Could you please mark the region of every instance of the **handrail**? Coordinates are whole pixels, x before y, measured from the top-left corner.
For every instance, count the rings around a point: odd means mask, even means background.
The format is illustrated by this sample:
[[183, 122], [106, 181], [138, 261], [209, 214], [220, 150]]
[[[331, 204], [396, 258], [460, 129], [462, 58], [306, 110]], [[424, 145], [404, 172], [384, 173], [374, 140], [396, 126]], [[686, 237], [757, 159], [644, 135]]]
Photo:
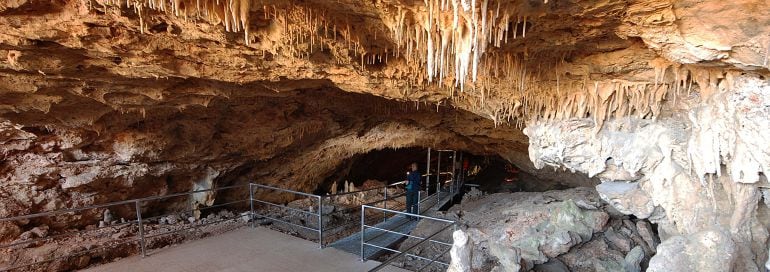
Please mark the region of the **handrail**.
[[401, 181], [395, 183], [368, 189], [350, 192], [346, 192], [328, 195], [324, 195], [321, 197], [330, 197], [328, 198], [339, 196], [353, 194], [375, 190], [391, 187], [405, 183], [405, 181]]
[[72, 212], [76, 212], [85, 210], [103, 208], [120, 205], [131, 204], [137, 201], [148, 201], [192, 194], [212, 191], [216, 191], [247, 186], [249, 185], [232, 185], [234, 186], [229, 186], [198, 190], [194, 191], [177, 193], [169, 195], [159, 196], [154, 196], [142, 198], [119, 201], [76, 208], [63, 209], [51, 211], [36, 213], [27, 215], [4, 218], [0, 218], [0, 222], [13, 221], [35, 218], [39, 217]]
[[254, 183], [250, 183], [250, 185], [257, 187], [270, 189], [284, 192], [297, 194], [306, 196], [310, 197], [319, 198], [322, 196], [318, 195], [307, 193], [297, 191], [286, 189], [260, 184]]
[[[286, 189], [269, 186], [260, 184], [250, 183], [249, 192], [249, 198], [251, 213], [250, 213], [252, 220], [251, 226], [252, 228], [256, 227], [254, 220], [255, 217], [267, 218], [274, 222], [279, 222], [311, 231], [317, 232], [319, 248], [324, 248], [323, 237], [323, 196], [312, 194]], [[259, 200], [254, 198], [255, 188], [266, 188], [272, 190], [295, 194], [311, 198], [315, 198], [317, 201], [316, 212], [310, 212], [266, 201]], [[254, 202], [264, 204], [282, 209], [301, 213], [307, 216], [316, 217], [317, 223], [316, 228], [300, 225], [276, 218], [256, 213], [254, 207]]]
[[[15, 241], [8, 244], [0, 244], [0, 249], [9, 248], [26, 244], [42, 242], [85, 234], [109, 228], [123, 228], [138, 224], [138, 230], [133, 239], [116, 243], [120, 240], [114, 239], [106, 240], [104, 246], [92, 250], [108, 250], [118, 245], [129, 243], [136, 243], [140, 247], [142, 257], [146, 256], [146, 239], [166, 235], [221, 222], [240, 219], [243, 215], [236, 212], [234, 216], [204, 223], [199, 222], [176, 229], [144, 235], [145, 229], [143, 223], [171, 215], [176, 215], [222, 207], [250, 201], [251, 210], [248, 214], [254, 226], [254, 219], [257, 215], [254, 211], [254, 202], [268, 204], [307, 215], [318, 217], [318, 228], [312, 228], [298, 226], [319, 232], [319, 243], [323, 234], [322, 209], [321, 196], [255, 183], [248, 184], [234, 185], [181, 192], [165, 195], [158, 195], [73, 208], [68, 208], [10, 217], [0, 218], [0, 222], [8, 222], [45, 217], [56, 216], [90, 210], [110, 208], [117, 206], [129, 205], [129, 209], [134, 209], [136, 213], [136, 219], [129, 218], [126, 222], [90, 229], [86, 229], [68, 232], [54, 233], [45, 237]], [[240, 189], [250, 187], [249, 199], [229, 201], [229, 202], [195, 208], [185, 208], [181, 210], [143, 218], [141, 209], [143, 203], [176, 197], [191, 196], [199, 193], [216, 192], [231, 189]], [[262, 189], [279, 191], [319, 199], [317, 213], [310, 212], [256, 199], [254, 195], [254, 189]], [[60, 259], [72, 258], [85, 252], [74, 252], [50, 259], [23, 264], [19, 264], [0, 267], [0, 271], [5, 271], [42, 264]], [[274, 221], [297, 225], [286, 221], [261, 215], [260, 217], [268, 218]]]
[[378, 210], [387, 212], [392, 213], [400, 214], [415, 217], [439, 221], [449, 223], [455, 223], [455, 221], [440, 218], [422, 215], [403, 212], [392, 210], [385, 209], [373, 206], [366, 205], [362, 205], [362, 208], [366, 208]]
[[436, 236], [451, 227], [455, 226], [455, 222], [453, 220], [451, 224], [444, 227], [425, 238], [420, 237], [421, 241], [415, 244], [393, 256], [387, 260], [382, 262], [377, 266], [368, 271], [371, 272], [375, 272], [380, 270], [384, 268], [397, 259], [403, 256], [413, 249], [422, 244], [431, 241], [430, 239]]

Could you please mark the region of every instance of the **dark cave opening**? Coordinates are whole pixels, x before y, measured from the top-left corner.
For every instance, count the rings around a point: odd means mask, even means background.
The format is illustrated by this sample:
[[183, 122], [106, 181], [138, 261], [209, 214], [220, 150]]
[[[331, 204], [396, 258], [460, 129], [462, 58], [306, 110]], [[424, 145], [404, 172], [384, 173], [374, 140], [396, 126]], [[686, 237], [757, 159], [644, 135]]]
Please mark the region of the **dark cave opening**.
[[[430, 164], [430, 192], [435, 192], [436, 170], [440, 166], [442, 174], [441, 178], [442, 182], [452, 178], [447, 174], [453, 172], [452, 163], [455, 163], [455, 173], [463, 172], [467, 175], [465, 190], [475, 187], [485, 193], [514, 192], [526, 191], [531, 192], [539, 192], [551, 190], [559, 190], [576, 187], [575, 183], [540, 178], [536, 175], [528, 172], [498, 155], [478, 155], [468, 152], [458, 151], [456, 161], [451, 157], [456, 155], [448, 151], [440, 152], [433, 149], [431, 153]], [[410, 164], [417, 163], [418, 169], [422, 174], [426, 174], [428, 147], [408, 147], [406, 148], [388, 148], [370, 151], [366, 153], [356, 155], [346, 160], [338, 166], [331, 176], [327, 177], [316, 189], [313, 193], [320, 194], [328, 193], [335, 181], [339, 187], [346, 182], [354, 184], [357, 188], [364, 185], [367, 181], [375, 181], [385, 184], [392, 184], [404, 180]], [[424, 176], [423, 183], [427, 182]], [[422, 184], [424, 189], [427, 184]]]

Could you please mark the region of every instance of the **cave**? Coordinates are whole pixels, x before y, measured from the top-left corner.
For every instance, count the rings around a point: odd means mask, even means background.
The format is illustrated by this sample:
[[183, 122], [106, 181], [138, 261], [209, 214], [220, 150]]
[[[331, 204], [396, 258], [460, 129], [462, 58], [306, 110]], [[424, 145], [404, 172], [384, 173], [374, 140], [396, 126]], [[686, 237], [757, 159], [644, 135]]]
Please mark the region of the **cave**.
[[[8, 0], [0, 2], [0, 271], [149, 271], [161, 267], [167, 271], [211, 270], [330, 271], [770, 271], [770, 181], [770, 37], [770, 14], [766, 0], [617, 0], [593, 1], [531, 0], [310, 0], [306, 1], [264, 0]], [[195, 257], [202, 252], [216, 257]]]

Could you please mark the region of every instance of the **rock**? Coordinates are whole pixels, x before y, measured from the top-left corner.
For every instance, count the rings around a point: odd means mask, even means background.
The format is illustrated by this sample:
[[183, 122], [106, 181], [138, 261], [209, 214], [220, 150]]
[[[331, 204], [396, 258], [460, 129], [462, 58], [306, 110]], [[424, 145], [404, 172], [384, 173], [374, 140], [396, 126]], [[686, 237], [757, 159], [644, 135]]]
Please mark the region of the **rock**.
[[453, 244], [450, 250], [451, 261], [449, 266], [446, 272], [463, 272], [470, 271], [471, 267], [471, 245], [469, 242], [470, 237], [462, 230], [458, 230], [453, 233]]
[[192, 224], [195, 223], [196, 219], [195, 217], [189, 217], [188, 216], [187, 221]]
[[483, 196], [483, 192], [479, 190], [475, 187], [471, 187], [470, 191], [469, 191], [463, 195], [463, 197], [462, 202], [465, 203], [473, 201]]
[[250, 222], [251, 218], [251, 212], [249, 211], [250, 212], [245, 212], [241, 213], [241, 218], [240, 216], [241, 221], [245, 223]]
[[333, 195], [337, 194], [338, 188], [338, 182], [334, 182], [331, 187], [330, 192], [331, 195]]
[[[482, 196], [472, 201], [463, 201], [461, 206], [455, 206], [446, 214], [456, 214], [457, 220], [469, 226], [465, 231], [471, 242], [471, 270], [488, 271], [496, 264], [501, 271], [508, 269], [513, 265], [508, 263], [498, 265], [497, 260], [503, 259], [507, 262], [515, 261], [519, 268], [528, 269], [568, 252], [575, 246], [588, 241], [597, 233], [604, 229], [610, 217], [596, 205], [602, 201], [593, 188], [575, 188], [566, 190], [557, 190], [545, 192], [522, 192], [493, 194]], [[586, 203], [596, 208], [581, 208], [576, 202]], [[622, 260], [623, 254], [619, 254], [617, 259]], [[592, 270], [594, 265], [590, 264]]]
[[42, 225], [38, 227], [35, 227], [29, 231], [36, 236], [36, 237], [41, 238], [47, 237], [49, 232], [49, 227], [46, 225]]
[[100, 220], [98, 226], [99, 228], [103, 228], [107, 226], [107, 223], [104, 221]]
[[327, 215], [333, 213], [335, 211], [336, 207], [332, 205], [324, 205], [322, 209], [322, 213], [323, 215]]
[[167, 223], [172, 225], [178, 223], [180, 219], [179, 218], [176, 214], [171, 214], [173, 215], [166, 216], [166, 221]]
[[222, 218], [220, 219], [231, 218], [236, 215], [232, 212], [228, 210], [223, 210], [219, 212], [219, 216]]
[[644, 220], [640, 220], [636, 222], [636, 227], [639, 234], [654, 254], [655, 250], [660, 243], [659, 238], [653, 233], [652, 227], [650, 223]]
[[618, 248], [621, 252], [626, 253], [630, 251], [631, 249], [631, 241], [627, 238], [616, 232], [613, 229], [609, 228], [604, 234], [605, 238], [613, 245]]
[[559, 259], [555, 258], [551, 258], [548, 262], [541, 264], [535, 265], [535, 266], [532, 270], [532, 271], [537, 272], [570, 272], [569, 268], [562, 262]]
[[581, 199], [575, 201], [575, 204], [579, 207], [583, 209], [590, 210], [597, 210], [598, 208], [597, 206], [591, 203], [587, 203], [585, 200]]
[[498, 259], [499, 266], [497, 271], [506, 272], [518, 272], [522, 269], [521, 262], [522, 262], [521, 255], [521, 249], [514, 247], [513, 248], [493, 242], [489, 244], [490, 250], [491, 255]]
[[662, 242], [657, 248], [657, 254], [650, 259], [647, 272], [680, 271], [693, 271], [706, 272], [731, 271], [731, 269], [736, 257], [736, 246], [729, 234], [725, 232], [713, 230], [699, 232], [688, 236], [674, 236]]
[[615, 260], [611, 258], [594, 257], [593, 260], [594, 267], [594, 271], [599, 272], [616, 272], [624, 270], [624, 264], [620, 261]]
[[641, 272], [641, 263], [645, 256], [644, 251], [641, 246], [638, 245], [628, 252], [624, 259], [625, 263], [624, 268], [626, 272]]
[[109, 209], [105, 209], [103, 213], [103, 217], [102, 221], [108, 224], [112, 222], [113, 221], [113, 217], [110, 210]]
[[609, 203], [619, 211], [625, 214], [632, 214], [642, 219], [650, 217], [655, 210], [655, 208], [651, 198], [640, 188], [638, 182], [604, 182], [596, 186], [596, 190], [598, 191], [601, 198]]
[[158, 220], [158, 224], [163, 225], [169, 224], [168, 223], [168, 221], [166, 217], [160, 217]]
[[21, 229], [17, 225], [10, 222], [0, 222], [0, 242], [7, 241], [11, 241], [21, 234]]

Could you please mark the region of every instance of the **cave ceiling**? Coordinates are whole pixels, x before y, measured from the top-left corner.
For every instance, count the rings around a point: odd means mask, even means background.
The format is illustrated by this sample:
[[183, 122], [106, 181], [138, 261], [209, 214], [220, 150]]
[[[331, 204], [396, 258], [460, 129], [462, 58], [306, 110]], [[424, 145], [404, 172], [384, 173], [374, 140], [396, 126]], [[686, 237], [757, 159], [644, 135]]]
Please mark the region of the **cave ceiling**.
[[[323, 85], [395, 99], [450, 104], [473, 112], [498, 123], [522, 124], [526, 119], [591, 117], [600, 122], [610, 116], [636, 115], [644, 117], [660, 116], [660, 102], [668, 97], [697, 88], [706, 96], [709, 82], [729, 77], [730, 72], [741, 70], [767, 74], [770, 16], [764, 0], [720, 1], [541, 1], [449, 0], [305, 1], [79, 0], [12, 0], [0, 5], [0, 55], [7, 56], [0, 64], [0, 96], [5, 102], [0, 110], [7, 113], [35, 109], [44, 111], [52, 104], [61, 103], [64, 91], [89, 89], [103, 97], [95, 99], [110, 107], [136, 110], [165, 98], [152, 87], [170, 79], [205, 79], [234, 85], [259, 84], [278, 91]], [[112, 92], [122, 93], [125, 99], [141, 101], [130, 106], [102, 98]], [[142, 87], [142, 91], [128, 91], [108, 86], [114, 81]], [[44, 92], [46, 84], [58, 91]]]

